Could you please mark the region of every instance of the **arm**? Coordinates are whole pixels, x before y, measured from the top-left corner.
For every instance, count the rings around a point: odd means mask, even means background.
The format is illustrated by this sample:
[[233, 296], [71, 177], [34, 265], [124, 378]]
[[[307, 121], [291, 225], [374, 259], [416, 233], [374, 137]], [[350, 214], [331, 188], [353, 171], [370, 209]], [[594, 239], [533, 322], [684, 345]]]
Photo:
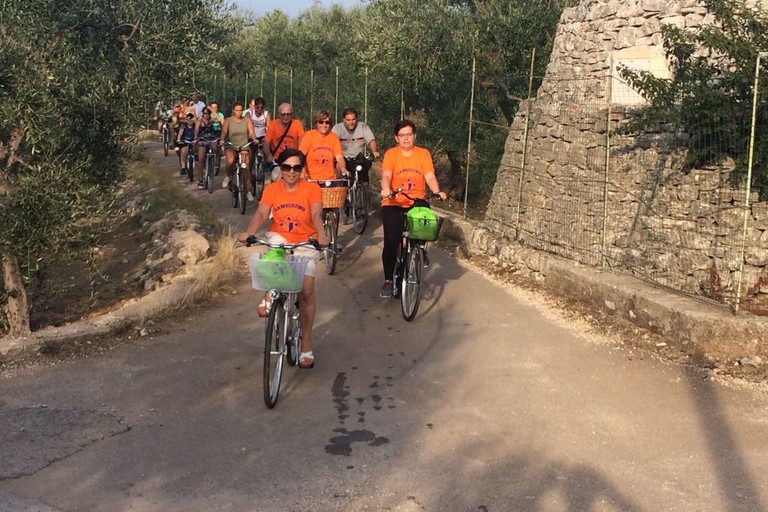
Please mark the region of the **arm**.
[[380, 154], [378, 150], [378, 145], [375, 139], [371, 139], [369, 143], [369, 146], [371, 150], [372, 154], [374, 158], [379, 158]]
[[228, 119], [224, 119], [222, 123], [222, 129], [220, 139], [220, 143], [222, 146], [225, 144], [227, 135], [228, 135]]
[[334, 155], [337, 171], [341, 176], [348, 176], [349, 173], [347, 172], [344, 157], [342, 153]]
[[381, 196], [383, 200], [387, 198], [392, 194], [391, 185], [391, 181], [393, 173], [392, 170], [386, 169], [382, 169], [381, 182]]
[[255, 131], [252, 120], [251, 120], [250, 116], [246, 116], [247, 135], [249, 140], [251, 141], [256, 140]]
[[439, 184], [437, 180], [434, 171], [425, 175], [425, 180], [429, 188], [434, 194], [438, 194], [442, 200], [447, 200], [447, 194], [441, 191]]
[[311, 205], [311, 216], [313, 225], [318, 234], [317, 240], [320, 245], [324, 247], [329, 245], [329, 240], [325, 233], [324, 228], [322, 221], [322, 202], [318, 202]]
[[244, 244], [249, 235], [255, 235], [259, 230], [267, 219], [270, 211], [270, 206], [261, 202], [260, 202], [257, 209], [251, 218], [245, 231], [239, 234], [237, 240]]
[[200, 125], [202, 121], [200, 118], [195, 124], [194, 136], [194, 140], [197, 141], [199, 136]]

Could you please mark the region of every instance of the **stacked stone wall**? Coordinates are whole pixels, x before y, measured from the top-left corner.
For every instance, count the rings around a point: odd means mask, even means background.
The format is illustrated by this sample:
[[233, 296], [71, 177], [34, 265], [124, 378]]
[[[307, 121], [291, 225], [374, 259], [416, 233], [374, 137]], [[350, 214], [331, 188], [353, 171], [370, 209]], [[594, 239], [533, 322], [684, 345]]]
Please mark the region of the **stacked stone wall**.
[[714, 21], [701, 4], [688, 0], [673, 2], [658, 0], [587, 1], [563, 12], [547, 71], [535, 98], [522, 102], [510, 130], [497, 181], [486, 215], [485, 228], [535, 248], [584, 263], [628, 272], [689, 294], [708, 297], [727, 304], [735, 299], [741, 276], [743, 304], [760, 305], [765, 297], [768, 268], [768, 205], [752, 194], [745, 232], [744, 190], [730, 185], [731, 163], [683, 172], [684, 156], [667, 136], [619, 137], [615, 130], [625, 122], [632, 111], [617, 94], [615, 59], [622, 55], [663, 55], [661, 27], [668, 23], [691, 31]]

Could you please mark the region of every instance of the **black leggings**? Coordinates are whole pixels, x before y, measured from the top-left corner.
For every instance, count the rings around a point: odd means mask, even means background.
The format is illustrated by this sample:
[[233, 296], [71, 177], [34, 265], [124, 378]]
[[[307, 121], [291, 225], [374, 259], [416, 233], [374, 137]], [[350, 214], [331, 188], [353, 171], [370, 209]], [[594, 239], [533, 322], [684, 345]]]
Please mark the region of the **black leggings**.
[[397, 248], [401, 241], [407, 209], [396, 206], [383, 206], [381, 209], [381, 214], [384, 236], [384, 244], [382, 252], [382, 261], [385, 280], [392, 280], [394, 272], [397, 254]]

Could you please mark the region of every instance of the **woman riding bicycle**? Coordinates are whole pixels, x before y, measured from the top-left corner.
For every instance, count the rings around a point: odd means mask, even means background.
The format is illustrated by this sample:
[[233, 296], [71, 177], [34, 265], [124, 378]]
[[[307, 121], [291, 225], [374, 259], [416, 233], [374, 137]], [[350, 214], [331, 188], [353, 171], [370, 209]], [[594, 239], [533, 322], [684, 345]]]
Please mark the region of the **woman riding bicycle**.
[[191, 144], [195, 141], [196, 122], [194, 113], [190, 112], [187, 112], [185, 122], [181, 125], [177, 131], [176, 146], [180, 149], [179, 156], [180, 174], [183, 175], [193, 172], [193, 169], [188, 169], [185, 167], [188, 151], [190, 151]]
[[397, 145], [386, 151], [382, 164], [381, 185], [382, 208], [381, 215], [384, 234], [384, 243], [382, 251], [382, 261], [384, 273], [384, 281], [380, 290], [380, 298], [392, 297], [393, 291], [393, 278], [398, 246], [402, 237], [406, 212], [412, 207], [414, 202], [400, 194], [390, 199], [393, 190], [401, 189], [412, 197], [422, 198], [426, 197], [426, 186], [445, 201], [447, 195], [441, 191], [436, 177], [430, 152], [426, 149], [415, 145], [416, 128], [412, 121], [405, 119], [395, 124], [394, 132]]
[[[322, 211], [320, 187], [301, 178], [301, 173], [305, 163], [305, 155], [296, 149], [288, 149], [282, 152], [278, 161], [282, 179], [268, 185], [265, 189], [261, 200], [245, 231], [238, 235], [238, 240], [244, 243], [249, 236], [256, 234], [267, 219], [272, 215], [272, 220], [265, 238], [271, 243], [299, 243], [314, 237], [321, 246], [328, 246], [328, 240], [323, 230], [321, 215]], [[316, 263], [320, 258], [317, 250], [305, 248], [298, 248], [295, 253], [310, 260], [304, 277], [302, 289], [299, 295], [299, 304], [302, 333], [300, 345], [299, 364], [300, 368], [312, 368], [314, 364], [311, 335], [316, 309], [315, 279], [316, 271]], [[265, 302], [259, 306], [259, 316], [266, 316], [268, 306]]]
[[214, 121], [212, 118], [212, 111], [207, 107], [203, 109], [202, 118], [197, 121], [195, 129], [195, 139], [197, 142], [197, 159], [195, 173], [199, 178], [198, 185], [199, 188], [205, 188], [203, 172], [203, 168], [206, 156], [206, 152], [209, 146], [215, 155], [218, 150], [218, 139], [214, 130]]
[[[229, 143], [233, 146], [241, 147], [246, 145], [250, 141], [255, 140], [255, 133], [249, 116], [243, 117], [243, 103], [236, 102], [233, 106], [231, 116], [224, 120], [220, 141], [222, 145]], [[237, 159], [237, 153], [234, 148], [225, 146], [226, 152], [226, 176], [222, 184], [222, 188], [227, 188], [233, 175], [234, 166]], [[249, 168], [250, 152], [247, 147], [241, 153], [241, 158], [247, 169]], [[246, 183], [246, 190], [248, 190], [248, 200], [253, 202], [253, 197], [250, 191], [250, 173], [245, 173]]]
[[340, 142], [338, 136], [331, 131], [330, 113], [326, 110], [318, 110], [313, 117], [313, 123], [314, 129], [307, 131], [301, 141], [299, 148], [306, 156], [306, 168], [304, 172], [304, 177], [313, 180], [321, 180], [336, 179], [337, 173], [346, 175], [346, 170]]

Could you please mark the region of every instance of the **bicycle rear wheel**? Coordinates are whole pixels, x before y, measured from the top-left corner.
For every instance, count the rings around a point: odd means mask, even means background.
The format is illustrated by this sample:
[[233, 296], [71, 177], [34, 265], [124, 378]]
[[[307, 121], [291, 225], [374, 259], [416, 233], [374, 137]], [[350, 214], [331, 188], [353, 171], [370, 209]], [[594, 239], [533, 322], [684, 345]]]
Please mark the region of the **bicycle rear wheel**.
[[337, 230], [336, 228], [338, 220], [336, 213], [332, 210], [326, 210], [323, 214], [323, 223], [324, 231], [329, 241], [329, 246], [323, 249], [326, 267], [328, 275], [332, 275], [335, 271], [337, 260], [336, 242], [337, 238], [336, 236]]
[[214, 186], [213, 173], [213, 169], [214, 155], [209, 152], [206, 156], [205, 166], [204, 173], [205, 186], [209, 193], [212, 194]]
[[354, 231], [358, 234], [362, 234], [365, 230], [367, 226], [369, 210], [368, 209], [368, 200], [367, 189], [362, 184], [358, 184], [352, 191], [352, 197], [353, 203], [351, 206], [351, 212]]
[[289, 325], [289, 331], [291, 334], [287, 342], [287, 361], [289, 366], [294, 366], [297, 364], [300, 351], [300, 341], [302, 333], [300, 320], [300, 316], [298, 314], [298, 300], [295, 305], [297, 314], [291, 318]]
[[405, 249], [404, 242], [401, 240], [397, 247], [396, 254], [396, 261], [393, 276], [393, 288], [392, 297], [396, 298], [400, 297], [401, 284], [405, 273], [405, 263], [404, 259], [405, 255]]
[[278, 297], [273, 300], [267, 320], [265, 336], [263, 367], [263, 395], [266, 406], [271, 409], [276, 405], [278, 398], [282, 374], [284, 357], [286, 349], [286, 316], [283, 306], [283, 297]]
[[408, 252], [407, 258], [405, 262], [404, 273], [402, 280], [401, 293], [400, 298], [402, 314], [405, 320], [410, 321], [414, 318], [418, 310], [420, 299], [420, 292], [423, 269], [423, 253], [421, 247], [414, 243]]

